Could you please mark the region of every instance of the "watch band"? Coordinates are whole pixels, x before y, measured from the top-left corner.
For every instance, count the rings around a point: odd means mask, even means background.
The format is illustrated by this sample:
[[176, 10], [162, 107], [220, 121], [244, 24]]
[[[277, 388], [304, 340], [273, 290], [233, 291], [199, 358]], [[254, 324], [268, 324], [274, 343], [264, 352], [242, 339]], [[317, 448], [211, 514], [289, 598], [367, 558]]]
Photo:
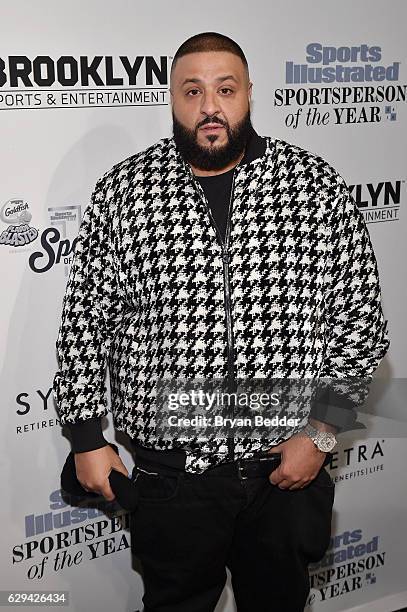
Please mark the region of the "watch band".
[[323, 452], [330, 452], [338, 442], [334, 434], [330, 432], [321, 431], [315, 428], [314, 428], [309, 422], [303, 430], [303, 432], [309, 437], [310, 437], [319, 450]]

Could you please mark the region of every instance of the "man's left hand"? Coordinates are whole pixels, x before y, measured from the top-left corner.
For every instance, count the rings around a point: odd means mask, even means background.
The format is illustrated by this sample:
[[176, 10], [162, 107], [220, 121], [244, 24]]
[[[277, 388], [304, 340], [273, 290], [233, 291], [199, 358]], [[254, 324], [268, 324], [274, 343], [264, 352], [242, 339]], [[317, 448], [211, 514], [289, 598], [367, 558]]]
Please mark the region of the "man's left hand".
[[287, 440], [273, 447], [268, 453], [280, 452], [282, 456], [280, 465], [268, 475], [270, 482], [282, 489], [288, 489], [292, 490], [302, 488], [310, 483], [317, 475], [326, 457], [326, 453], [319, 450], [311, 439], [304, 434], [296, 434]]

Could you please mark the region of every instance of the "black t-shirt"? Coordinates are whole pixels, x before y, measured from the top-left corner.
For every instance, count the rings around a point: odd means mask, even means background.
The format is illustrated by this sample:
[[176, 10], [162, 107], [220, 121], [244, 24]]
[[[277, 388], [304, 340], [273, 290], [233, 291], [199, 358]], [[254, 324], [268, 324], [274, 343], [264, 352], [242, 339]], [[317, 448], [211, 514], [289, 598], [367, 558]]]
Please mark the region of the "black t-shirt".
[[[208, 176], [195, 176], [201, 185], [212, 211], [212, 214], [224, 241], [225, 237], [229, 205], [233, 175], [235, 168], [218, 175]], [[264, 154], [266, 147], [266, 139], [259, 136], [253, 129], [248, 140], [245, 153], [241, 163], [249, 163]]]
[[228, 214], [230, 197], [234, 167], [232, 169], [222, 174], [210, 176], [196, 176], [202, 187], [213, 215], [216, 224], [220, 231], [223, 240], [225, 240], [226, 227]]

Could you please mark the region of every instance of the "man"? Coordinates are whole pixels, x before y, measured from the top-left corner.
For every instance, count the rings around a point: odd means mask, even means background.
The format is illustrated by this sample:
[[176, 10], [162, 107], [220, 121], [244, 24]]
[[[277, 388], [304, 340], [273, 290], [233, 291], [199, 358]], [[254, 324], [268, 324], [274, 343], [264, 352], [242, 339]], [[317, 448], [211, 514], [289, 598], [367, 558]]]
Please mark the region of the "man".
[[[113, 468], [127, 475], [127, 469], [102, 436], [101, 417], [107, 413], [105, 374], [109, 365], [114, 426], [130, 435], [136, 453], [133, 479], [140, 501], [132, 517], [132, 549], [143, 565], [145, 612], [206, 612], [214, 609], [225, 584], [225, 566], [230, 568], [238, 612], [302, 611], [309, 591], [308, 563], [321, 559], [329, 545], [334, 485], [324, 467], [336, 442], [334, 433], [355, 427], [353, 408], [366, 396], [356, 382], [369, 379], [390, 345], [381, 307], [377, 267], [368, 232], [342, 177], [322, 158], [279, 139], [259, 136], [250, 123], [251, 83], [244, 51], [228, 37], [210, 31], [191, 37], [177, 50], [172, 65], [170, 83], [174, 138], [166, 138], [120, 163], [99, 180], [81, 226], [64, 301], [63, 315], [57, 343], [60, 366], [53, 385], [61, 421], [71, 432], [78, 479], [86, 489], [99, 492], [108, 500], [115, 499], [107, 477]], [[227, 380], [235, 390], [236, 380], [333, 380], [313, 402], [311, 414], [299, 411], [299, 424], [284, 431], [276, 427], [261, 437], [230, 431], [204, 440], [191, 428], [166, 438], [159, 428], [164, 406], [158, 402], [158, 381], [172, 379]]]

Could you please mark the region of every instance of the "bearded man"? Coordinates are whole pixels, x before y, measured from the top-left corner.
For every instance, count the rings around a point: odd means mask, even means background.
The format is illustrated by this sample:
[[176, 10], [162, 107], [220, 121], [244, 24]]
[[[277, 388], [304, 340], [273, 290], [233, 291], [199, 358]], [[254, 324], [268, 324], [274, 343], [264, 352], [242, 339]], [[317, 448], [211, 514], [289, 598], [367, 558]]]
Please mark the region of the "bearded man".
[[[238, 612], [301, 612], [309, 592], [308, 564], [321, 559], [329, 546], [335, 483], [325, 468], [336, 442], [335, 433], [354, 428], [358, 392], [339, 393], [345, 380], [368, 380], [390, 346], [381, 304], [377, 265], [367, 229], [342, 176], [321, 157], [278, 138], [259, 135], [252, 126], [250, 112], [252, 89], [246, 57], [237, 42], [219, 33], [205, 32], [187, 39], [173, 57], [170, 80], [174, 133], [114, 166], [97, 183], [82, 223], [68, 282], [57, 344], [60, 367], [54, 379], [54, 391], [61, 422], [70, 429], [78, 480], [86, 490], [100, 493], [109, 501], [115, 498], [108, 479], [112, 469], [128, 475], [127, 469], [103, 436], [101, 419], [108, 411], [104, 374], [109, 367], [114, 427], [129, 435], [136, 455], [132, 479], [138, 502], [131, 518], [132, 551], [141, 560], [145, 590], [143, 600], [146, 612], [211, 612], [219, 601], [229, 567]], [[312, 412], [300, 411], [295, 426], [272, 428], [258, 436], [232, 431], [203, 439], [198, 429], [182, 429], [166, 437], [159, 428], [163, 407], [158, 403], [157, 381], [182, 378], [207, 381], [301, 380], [329, 378], [337, 381], [312, 406]], [[240, 411], [233, 403], [229, 417]]]

